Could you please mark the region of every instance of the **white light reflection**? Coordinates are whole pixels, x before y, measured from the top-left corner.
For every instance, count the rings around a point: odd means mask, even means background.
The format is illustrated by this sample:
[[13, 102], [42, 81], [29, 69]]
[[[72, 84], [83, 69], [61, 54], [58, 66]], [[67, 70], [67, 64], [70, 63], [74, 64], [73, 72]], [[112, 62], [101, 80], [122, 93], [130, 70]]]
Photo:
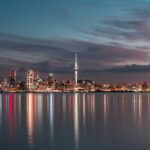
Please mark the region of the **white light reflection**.
[[62, 97], [62, 104], [63, 116], [63, 121], [65, 121], [66, 117], [66, 94], [63, 94]]
[[108, 112], [107, 108], [108, 110], [107, 105], [107, 96], [108, 95], [104, 94], [104, 99], [103, 97], [104, 101], [104, 124], [106, 128], [107, 122], [107, 110]]
[[36, 102], [37, 106], [36, 109], [37, 107], [37, 117], [38, 121], [37, 124], [40, 132], [43, 128], [42, 127], [42, 123], [43, 109], [43, 95], [42, 94], [38, 94], [37, 97], [37, 104]]
[[[133, 95], [133, 109], [134, 117], [134, 122], [137, 123], [140, 125], [142, 120], [142, 95], [138, 94], [140, 95]], [[136, 121], [137, 119], [137, 122], [135, 122]]]
[[6, 115], [9, 119], [9, 94], [7, 94], [6, 97], [6, 104], [5, 102], [6, 106], [5, 104], [5, 110], [7, 110]]
[[138, 96], [139, 110], [138, 108], [139, 112], [139, 124], [143, 123], [142, 122], [142, 95], [141, 94], [139, 95]]
[[50, 124], [50, 133], [51, 139], [51, 143], [53, 146], [53, 142], [54, 130], [54, 94], [51, 93], [49, 96], [49, 110]]
[[83, 95], [83, 109], [82, 107], [83, 113], [83, 128], [85, 131], [86, 127], [86, 103], [85, 92]]
[[121, 96], [122, 102], [121, 106], [122, 104], [122, 113], [124, 117], [125, 113], [125, 95], [123, 93]]
[[18, 108], [17, 108], [19, 113], [18, 117], [19, 115], [19, 124], [21, 127], [21, 117], [22, 119], [21, 112], [21, 94], [19, 94], [17, 100]]
[[148, 108], [148, 114], [150, 111], [150, 96], [148, 95], [147, 94], [148, 99], [147, 97], [148, 101], [148, 106], [147, 104]]
[[136, 105], [137, 107], [136, 97], [137, 96], [133, 95], [133, 111], [134, 117], [133, 116], [134, 119], [134, 123], [136, 120]]
[[78, 99], [78, 93], [75, 93], [74, 98], [74, 129], [75, 143], [76, 150], [80, 149], [79, 148], [79, 113], [78, 102], [79, 104]]
[[34, 105], [33, 101], [34, 103], [34, 98], [33, 94], [29, 93], [27, 96], [27, 120], [28, 134], [28, 140], [31, 147], [32, 147], [33, 143], [33, 142], [34, 138], [33, 140], [34, 128]]
[[2, 94], [0, 94], [0, 130], [1, 132], [2, 124]]
[[90, 103], [91, 107], [91, 111], [92, 123], [93, 127], [95, 124], [95, 94], [92, 94], [91, 97], [91, 105]]

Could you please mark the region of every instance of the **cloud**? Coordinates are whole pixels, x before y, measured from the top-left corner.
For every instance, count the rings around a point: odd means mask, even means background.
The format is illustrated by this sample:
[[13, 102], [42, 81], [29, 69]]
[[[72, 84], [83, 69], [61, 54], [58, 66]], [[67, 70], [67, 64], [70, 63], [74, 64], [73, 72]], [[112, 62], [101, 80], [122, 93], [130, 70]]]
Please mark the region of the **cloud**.
[[133, 15], [140, 19], [146, 20], [144, 19], [146, 19], [150, 20], [149, 17], [150, 19], [150, 13], [149, 6], [150, 8], [150, 3], [149, 4], [148, 2], [144, 8], [140, 8], [136, 9], [138, 8], [134, 9], [130, 9], [129, 12]]
[[[143, 7], [145, 8], [128, 9], [127, 12], [128, 17], [113, 17], [108, 19], [102, 20], [98, 23], [94, 23], [97, 24], [92, 28], [94, 29], [90, 30], [83, 31], [83, 33], [88, 35], [89, 36], [93, 36], [97, 38], [99, 37], [102, 39], [106, 38], [108, 40], [115, 41], [118, 43], [123, 43], [127, 45], [129, 45], [129, 43], [127, 42], [133, 41], [131, 42], [136, 42], [135, 47], [137, 43], [142, 42], [149, 42], [150, 38], [150, 12], [149, 7]], [[143, 46], [144, 48], [144, 45]]]
[[[111, 66], [126, 62], [130, 63], [135, 61], [144, 62], [149, 61], [149, 56], [148, 58], [147, 52], [145, 52], [139, 51], [135, 49], [131, 49], [124, 47], [123, 47], [120, 45], [111, 45], [99, 44], [90, 42], [86, 42], [80, 41], [79, 43], [85, 46], [86, 51], [84, 52], [81, 51], [81, 53], [80, 59], [85, 61], [85, 62], [89, 67], [91, 63], [95, 68], [98, 64], [102, 67], [102, 68], [107, 66]], [[87, 55], [83, 55], [82, 53], [86, 54]], [[95, 67], [94, 65], [95, 62]]]
[[96, 43], [92, 41], [76, 40], [65, 39], [51, 40], [46, 40], [20, 36], [5, 34], [0, 34], [0, 65], [1, 73], [5, 72], [11, 69], [15, 69], [19, 72], [24, 72], [28, 69], [34, 69], [42, 73], [47, 74], [51, 71], [60, 75], [63, 74], [73, 74], [74, 59], [74, 55], [76, 48], [78, 51], [80, 73], [84, 73], [89, 72], [93, 70], [93, 73], [99, 73], [95, 71], [99, 71], [117, 66], [125, 63], [129, 64], [137, 62], [140, 63], [147, 62], [149, 61], [149, 57], [147, 52], [137, 51], [139, 50], [127, 48], [121, 45], [109, 44], [104, 44]]
[[102, 23], [106, 24], [105, 25], [105, 27], [97, 27], [92, 30], [94, 31], [88, 32], [88, 33], [95, 36], [104, 36], [111, 39], [119, 39], [119, 41], [122, 40], [130, 40], [135, 41], [140, 40], [144, 41], [145, 39], [146, 41], [150, 40], [150, 35], [149, 37], [150, 32], [149, 27], [149, 21], [144, 20], [140, 20], [134, 19], [136, 20], [108, 20]]
[[129, 65], [113, 68], [112, 68], [104, 71], [109, 72], [124, 73], [132, 72], [136, 73], [134, 72], [150, 72], [150, 64], [148, 65], [138, 65], [134, 64], [133, 65]]

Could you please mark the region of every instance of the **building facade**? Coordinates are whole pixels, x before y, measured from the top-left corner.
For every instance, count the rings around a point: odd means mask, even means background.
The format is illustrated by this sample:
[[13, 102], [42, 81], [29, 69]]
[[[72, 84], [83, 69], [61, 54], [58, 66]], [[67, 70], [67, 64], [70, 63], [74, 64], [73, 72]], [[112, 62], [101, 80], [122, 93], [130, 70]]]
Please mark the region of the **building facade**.
[[26, 80], [26, 85], [28, 90], [35, 89], [36, 87], [36, 80], [38, 79], [38, 75], [35, 71], [31, 70], [29, 70], [27, 71]]

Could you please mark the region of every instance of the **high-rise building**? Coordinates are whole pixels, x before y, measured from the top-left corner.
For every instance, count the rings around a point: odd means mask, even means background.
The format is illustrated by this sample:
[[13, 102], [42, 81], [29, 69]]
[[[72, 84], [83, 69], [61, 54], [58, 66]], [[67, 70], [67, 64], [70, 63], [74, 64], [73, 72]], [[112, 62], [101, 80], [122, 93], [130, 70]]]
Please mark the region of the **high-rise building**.
[[10, 87], [15, 87], [16, 83], [16, 71], [15, 70], [11, 70], [9, 74], [9, 77]]
[[79, 70], [78, 65], [77, 58], [77, 54], [75, 54], [75, 63], [74, 68], [75, 80], [75, 85], [79, 84], [78, 83], [78, 68]]
[[48, 85], [49, 87], [55, 84], [55, 79], [53, 74], [51, 72], [48, 76], [47, 82], [48, 80]]
[[38, 74], [34, 71], [32, 70], [28, 70], [27, 72], [26, 81], [27, 79], [26, 84], [28, 90], [29, 88], [29, 90], [34, 88], [35, 84], [35, 82], [38, 78]]
[[8, 81], [7, 78], [4, 78], [2, 82], [2, 86], [5, 87], [9, 86], [8, 85]]

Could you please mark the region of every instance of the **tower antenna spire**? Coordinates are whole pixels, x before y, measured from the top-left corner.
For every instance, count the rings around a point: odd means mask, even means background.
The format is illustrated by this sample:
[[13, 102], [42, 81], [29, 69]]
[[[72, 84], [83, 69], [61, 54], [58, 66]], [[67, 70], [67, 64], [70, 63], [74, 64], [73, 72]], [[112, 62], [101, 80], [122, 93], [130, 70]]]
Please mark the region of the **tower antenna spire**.
[[75, 61], [74, 68], [75, 80], [75, 85], [79, 84], [78, 83], [78, 68], [79, 70], [78, 66], [77, 53], [75, 53]]

